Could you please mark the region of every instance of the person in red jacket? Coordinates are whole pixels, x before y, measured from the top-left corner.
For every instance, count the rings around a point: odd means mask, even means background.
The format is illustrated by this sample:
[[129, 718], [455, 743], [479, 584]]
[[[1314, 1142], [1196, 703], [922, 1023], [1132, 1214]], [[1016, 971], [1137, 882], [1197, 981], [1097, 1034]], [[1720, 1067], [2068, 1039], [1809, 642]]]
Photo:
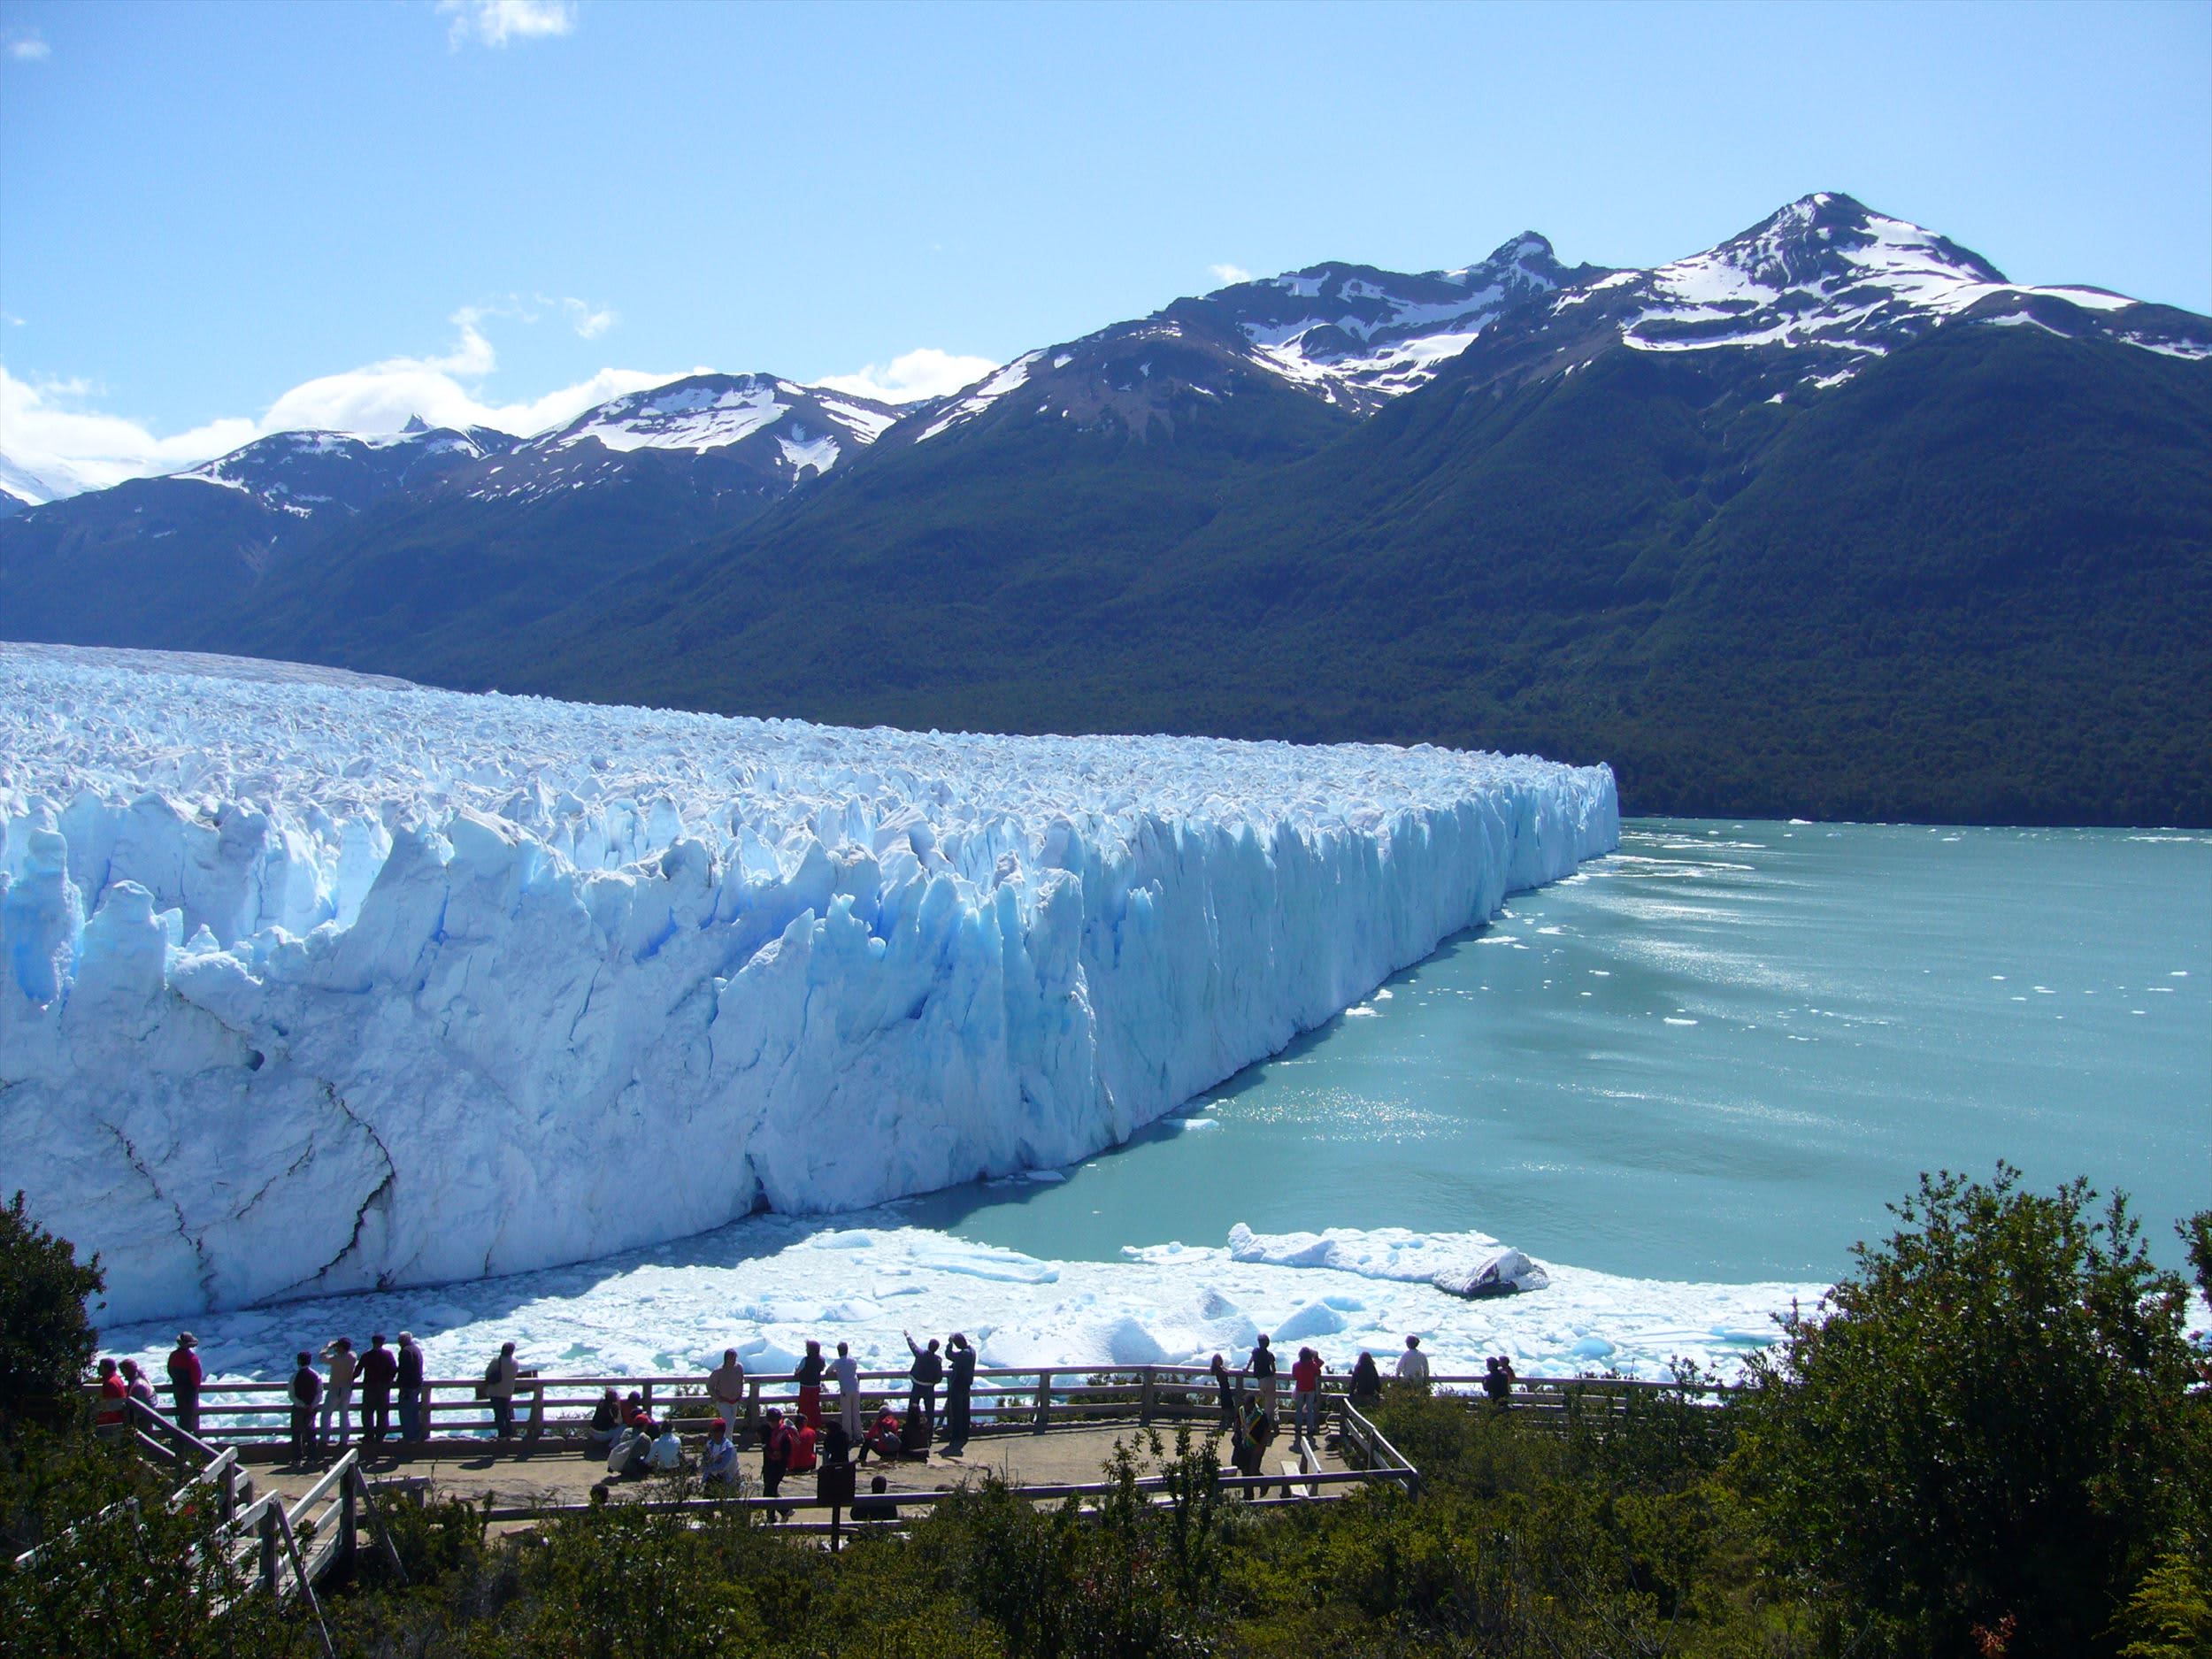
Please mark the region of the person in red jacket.
[[1320, 1356], [1316, 1349], [1302, 1348], [1292, 1369], [1294, 1402], [1294, 1424], [1296, 1432], [1303, 1433], [1310, 1444], [1319, 1440], [1319, 1383], [1324, 1369]]
[[96, 1410], [96, 1425], [102, 1429], [119, 1429], [127, 1419], [127, 1386], [113, 1358], [102, 1358], [98, 1363], [99, 1402]]
[[178, 1425], [188, 1433], [196, 1435], [199, 1431], [199, 1399], [204, 1376], [203, 1365], [196, 1353], [196, 1338], [188, 1331], [180, 1332], [176, 1348], [168, 1357], [167, 1368], [173, 1401], [173, 1417]]

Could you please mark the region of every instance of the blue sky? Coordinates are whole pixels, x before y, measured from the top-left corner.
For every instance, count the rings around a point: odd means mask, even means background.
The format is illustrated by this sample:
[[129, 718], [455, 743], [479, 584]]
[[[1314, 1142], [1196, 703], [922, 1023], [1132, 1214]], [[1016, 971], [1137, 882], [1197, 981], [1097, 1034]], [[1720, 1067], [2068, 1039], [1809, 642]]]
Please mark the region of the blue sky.
[[1963, 242], [2025, 283], [2084, 282], [2212, 311], [2212, 4], [1759, 5], [716, 6], [605, 0], [424, 0], [339, 4], [0, 4], [0, 450], [40, 452], [94, 471], [179, 465], [283, 424], [396, 425], [409, 403], [542, 425], [604, 395], [697, 366], [868, 379], [913, 392], [1215, 285], [1228, 267], [1264, 274], [1333, 257], [1412, 270], [1467, 263], [1525, 227], [1544, 232], [1566, 260], [1646, 265], [1708, 247], [1810, 189], [1839, 189]]

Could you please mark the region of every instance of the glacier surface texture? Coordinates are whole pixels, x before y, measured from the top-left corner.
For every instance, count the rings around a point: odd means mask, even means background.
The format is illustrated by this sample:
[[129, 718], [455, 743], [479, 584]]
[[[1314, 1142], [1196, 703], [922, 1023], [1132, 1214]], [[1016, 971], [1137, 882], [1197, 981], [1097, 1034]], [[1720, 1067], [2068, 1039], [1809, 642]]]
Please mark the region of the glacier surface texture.
[[54, 648], [0, 647], [0, 1164], [44, 1224], [104, 1255], [111, 1320], [546, 1268], [698, 1233], [759, 1210], [820, 1213], [1078, 1158], [1111, 1144], [1337, 1012], [1520, 889], [1560, 877], [1618, 841], [1610, 771], [1452, 751], [1131, 737], [1023, 738], [870, 731], [449, 693], [282, 665]]

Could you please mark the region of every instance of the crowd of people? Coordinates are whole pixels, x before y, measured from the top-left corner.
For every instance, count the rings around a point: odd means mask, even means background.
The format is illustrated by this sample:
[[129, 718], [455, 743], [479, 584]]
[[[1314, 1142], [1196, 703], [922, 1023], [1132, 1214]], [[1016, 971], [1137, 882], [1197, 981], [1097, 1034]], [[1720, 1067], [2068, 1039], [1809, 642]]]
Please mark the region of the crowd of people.
[[[938, 1443], [957, 1456], [972, 1432], [972, 1394], [979, 1355], [964, 1333], [945, 1340], [905, 1339], [910, 1356], [903, 1413], [887, 1397], [867, 1416], [857, 1362], [843, 1340], [830, 1357], [810, 1339], [792, 1374], [796, 1394], [787, 1406], [769, 1406], [760, 1423], [761, 1489], [773, 1497], [787, 1477], [813, 1471], [819, 1463], [926, 1458]], [[288, 1389], [290, 1451], [296, 1464], [353, 1443], [357, 1394], [361, 1443], [376, 1448], [395, 1437], [403, 1443], [427, 1439], [424, 1351], [404, 1330], [393, 1348], [380, 1331], [359, 1351], [349, 1336], [335, 1336], [318, 1351], [300, 1350]], [[748, 1395], [747, 1371], [733, 1348], [703, 1379], [712, 1415], [695, 1465], [671, 1424], [656, 1419], [641, 1391], [603, 1390], [587, 1429], [587, 1445], [616, 1479], [694, 1467], [710, 1484], [737, 1485], [739, 1438]], [[1284, 1428], [1279, 1360], [1270, 1336], [1260, 1334], [1240, 1370], [1216, 1353], [1208, 1369], [1218, 1394], [1218, 1426], [1230, 1438], [1233, 1464], [1256, 1475], [1267, 1448]], [[515, 1397], [532, 1386], [510, 1340], [487, 1365], [476, 1387], [498, 1440], [513, 1437]], [[1325, 1363], [1317, 1350], [1306, 1346], [1289, 1365], [1290, 1432], [1318, 1442]], [[132, 1398], [159, 1410], [155, 1386], [134, 1359], [99, 1362], [97, 1416], [103, 1424], [121, 1424]], [[204, 1374], [193, 1333], [186, 1331], [167, 1360], [173, 1420], [188, 1432], [198, 1432]], [[1347, 1392], [1356, 1408], [1379, 1401], [1384, 1382], [1373, 1355], [1363, 1349], [1349, 1371]], [[1398, 1380], [1425, 1386], [1431, 1371], [1418, 1337], [1409, 1335], [1394, 1367]], [[1502, 1405], [1516, 1380], [1509, 1360], [1489, 1359], [1483, 1389]], [[834, 1384], [833, 1410], [825, 1407], [826, 1389]]]

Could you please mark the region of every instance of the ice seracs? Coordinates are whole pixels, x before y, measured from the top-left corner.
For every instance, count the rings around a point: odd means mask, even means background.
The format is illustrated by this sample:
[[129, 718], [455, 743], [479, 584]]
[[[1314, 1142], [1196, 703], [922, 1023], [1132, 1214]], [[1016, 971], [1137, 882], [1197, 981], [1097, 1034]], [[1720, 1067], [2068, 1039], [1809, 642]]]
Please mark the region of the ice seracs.
[[45, 1223], [104, 1255], [115, 1318], [536, 1268], [699, 1232], [757, 1210], [823, 1211], [1071, 1160], [1112, 1143], [1345, 1007], [1520, 888], [1560, 877], [1618, 839], [1610, 772], [1454, 751], [1127, 738], [1028, 739], [864, 731], [464, 695], [133, 654], [0, 649], [0, 1158]]

